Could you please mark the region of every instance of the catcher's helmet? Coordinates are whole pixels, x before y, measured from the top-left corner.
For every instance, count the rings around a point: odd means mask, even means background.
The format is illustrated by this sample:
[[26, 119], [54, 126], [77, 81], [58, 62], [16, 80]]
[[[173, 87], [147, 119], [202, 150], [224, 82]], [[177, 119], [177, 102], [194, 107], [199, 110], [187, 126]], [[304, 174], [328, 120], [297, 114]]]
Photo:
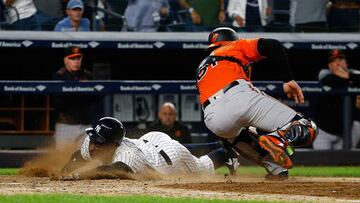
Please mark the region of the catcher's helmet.
[[84, 131], [89, 135], [90, 141], [91, 142], [100, 144], [111, 143], [117, 143], [117, 144], [121, 142], [126, 133], [126, 130], [123, 124], [118, 120], [114, 118], [110, 117], [104, 117], [100, 119], [96, 122], [96, 123], [92, 128], [88, 128]]
[[238, 40], [238, 38], [237, 34], [233, 29], [226, 27], [221, 27], [214, 29], [209, 35], [208, 40], [209, 44], [208, 48], [217, 47], [221, 46], [228, 43], [230, 41], [234, 41]]

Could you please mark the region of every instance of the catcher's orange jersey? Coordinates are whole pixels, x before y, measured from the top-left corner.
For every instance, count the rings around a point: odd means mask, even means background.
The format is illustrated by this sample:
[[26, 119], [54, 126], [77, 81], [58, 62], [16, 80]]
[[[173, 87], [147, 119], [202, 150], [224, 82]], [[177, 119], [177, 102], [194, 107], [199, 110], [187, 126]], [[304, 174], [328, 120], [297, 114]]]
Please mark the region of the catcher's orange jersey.
[[238, 63], [227, 60], [213, 61], [210, 62], [206, 59], [202, 62], [197, 70], [197, 86], [199, 91], [200, 97], [200, 103], [202, 104], [211, 96], [232, 82], [238, 79], [244, 79], [248, 81], [250, 80], [251, 67], [251, 63], [259, 60], [265, 58], [258, 53], [257, 47], [258, 39], [242, 39], [235, 41], [231, 42], [216, 49], [209, 56], [229, 56], [234, 58], [241, 62], [242, 66]]

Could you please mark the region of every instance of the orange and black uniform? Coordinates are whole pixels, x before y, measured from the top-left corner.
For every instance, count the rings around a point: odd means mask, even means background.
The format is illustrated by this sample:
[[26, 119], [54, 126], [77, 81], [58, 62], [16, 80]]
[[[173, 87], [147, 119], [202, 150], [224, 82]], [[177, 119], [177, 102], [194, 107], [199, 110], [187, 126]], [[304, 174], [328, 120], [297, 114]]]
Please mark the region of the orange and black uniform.
[[293, 79], [292, 73], [290, 69], [286, 54], [281, 44], [277, 40], [258, 38], [256, 39], [240, 39], [236, 41], [231, 41], [225, 45], [219, 47], [212, 51], [210, 55], [205, 59], [202, 62], [197, 70], [197, 85], [200, 96], [200, 103], [203, 104], [208, 98], [234, 81], [239, 79], [243, 79], [250, 82], [251, 76], [251, 64], [267, 57], [272, 59], [275, 69], [281, 69], [279, 73], [285, 83]]
[[[251, 157], [253, 162], [255, 159], [254, 154], [262, 158], [256, 162], [265, 168], [272, 175], [278, 175], [282, 173], [287, 173], [287, 169], [292, 168], [292, 161], [282, 147], [288, 142], [298, 146], [308, 144], [315, 136], [313, 132], [315, 128], [313, 122], [304, 118], [294, 110], [286, 105], [256, 88], [251, 83], [251, 70], [253, 63], [268, 57], [272, 61], [274, 74], [286, 83], [284, 85], [286, 93], [291, 92], [286, 89], [290, 86], [294, 90], [302, 92], [294, 80], [290, 69], [286, 53], [279, 40], [258, 38], [254, 39], [238, 39], [235, 32], [226, 28], [220, 28], [210, 33], [209, 38], [211, 54], [201, 62], [197, 70], [197, 85], [200, 96], [200, 102], [202, 105], [204, 122], [208, 129], [216, 135], [228, 141], [247, 158]], [[263, 151], [254, 148], [255, 153], [244, 150], [244, 146], [252, 148], [256, 146], [246, 140], [250, 133], [247, 131], [250, 127], [256, 129], [255, 136], [258, 136], [258, 145], [269, 154], [273, 160], [262, 157]], [[274, 133], [284, 137], [283, 141], [279, 142], [272, 139]], [[287, 130], [288, 134], [282, 135], [278, 134], [278, 129]], [[278, 156], [273, 156], [275, 151], [278, 152]], [[293, 123], [300, 123], [298, 126]], [[248, 138], [252, 140], [257, 139]]]

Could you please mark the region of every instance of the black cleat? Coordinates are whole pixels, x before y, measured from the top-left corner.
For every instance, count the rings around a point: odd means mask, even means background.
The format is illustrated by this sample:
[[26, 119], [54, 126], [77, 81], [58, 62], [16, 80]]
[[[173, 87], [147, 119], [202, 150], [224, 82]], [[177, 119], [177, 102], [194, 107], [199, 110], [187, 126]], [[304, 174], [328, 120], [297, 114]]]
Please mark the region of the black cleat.
[[289, 179], [289, 173], [287, 169], [286, 171], [282, 171], [282, 172], [276, 175], [270, 174], [270, 173], [265, 176], [265, 180], [274, 181], [284, 181], [288, 179]]

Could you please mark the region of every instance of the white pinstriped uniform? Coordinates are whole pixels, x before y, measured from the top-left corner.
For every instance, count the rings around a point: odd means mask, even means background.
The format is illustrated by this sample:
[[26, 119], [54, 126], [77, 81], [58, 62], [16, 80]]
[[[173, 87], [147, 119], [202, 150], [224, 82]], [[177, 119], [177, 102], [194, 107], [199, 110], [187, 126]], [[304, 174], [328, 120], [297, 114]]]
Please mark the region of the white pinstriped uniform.
[[[120, 161], [128, 165], [136, 173], [140, 173], [146, 169], [151, 168], [163, 174], [177, 174], [182, 173], [201, 174], [206, 173], [211, 175], [214, 171], [214, 165], [211, 159], [206, 155], [199, 158], [192, 155], [188, 149], [187, 149], [177, 141], [171, 139], [167, 134], [161, 132], [157, 132], [150, 132], [137, 139], [130, 139], [125, 137], [122, 141], [120, 145], [115, 151], [113, 158], [113, 163]], [[84, 159], [88, 159], [84, 153], [82, 148], [82, 154]], [[87, 142], [89, 140], [87, 136]], [[84, 148], [84, 143], [82, 147]]]

